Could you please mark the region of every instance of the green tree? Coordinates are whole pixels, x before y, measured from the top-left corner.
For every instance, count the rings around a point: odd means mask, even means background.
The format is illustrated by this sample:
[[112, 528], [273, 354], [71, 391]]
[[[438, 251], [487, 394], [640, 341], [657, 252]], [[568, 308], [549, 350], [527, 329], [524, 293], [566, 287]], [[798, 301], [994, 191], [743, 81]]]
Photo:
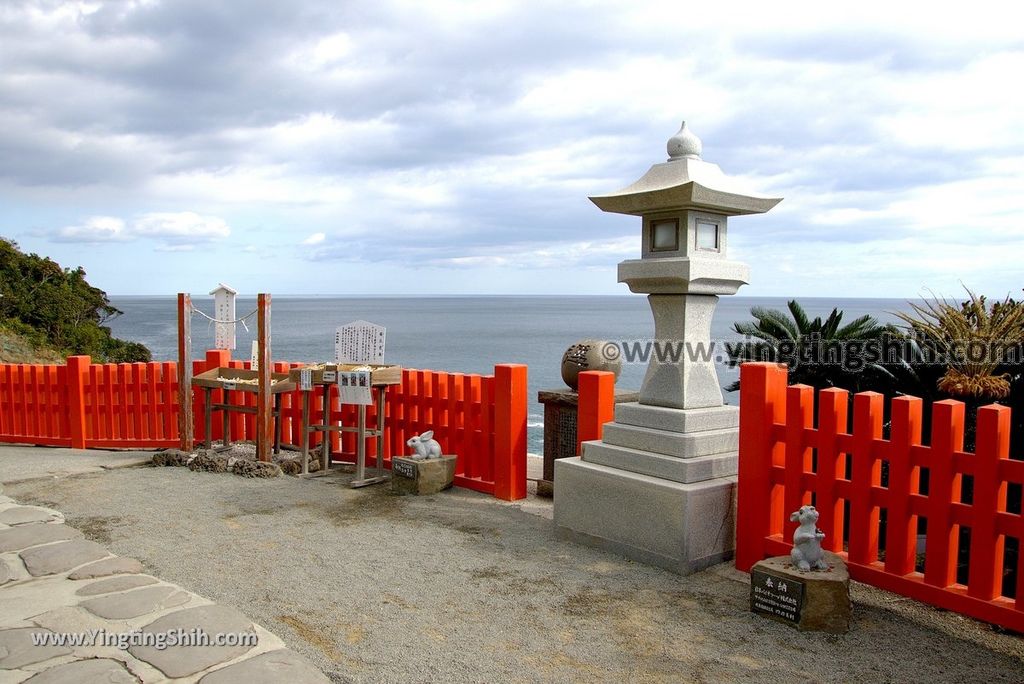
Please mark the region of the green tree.
[[[883, 342], [887, 336], [893, 337], [899, 334], [892, 326], [882, 326], [873, 317], [864, 315], [843, 326], [843, 312], [835, 308], [827, 318], [816, 317], [812, 320], [795, 300], [790, 300], [786, 311], [757, 307], [750, 309], [754, 321], [734, 323], [734, 331], [744, 337], [743, 341], [726, 345], [730, 368], [748, 361], [763, 361], [785, 363], [790, 367], [789, 380], [790, 384], [805, 384], [819, 389], [838, 387], [856, 392], [879, 388], [889, 382], [892, 374], [884, 368], [880, 355], [870, 345]], [[725, 389], [732, 391], [739, 389], [739, 380]]]
[[88, 354], [98, 361], [130, 362], [151, 360], [151, 354], [144, 345], [114, 338], [104, 323], [122, 313], [110, 304], [105, 292], [88, 284], [83, 268], [65, 269], [51, 259], [34, 254], [24, 254], [13, 241], [0, 238], [0, 324], [23, 335], [35, 344], [46, 344], [67, 354]]

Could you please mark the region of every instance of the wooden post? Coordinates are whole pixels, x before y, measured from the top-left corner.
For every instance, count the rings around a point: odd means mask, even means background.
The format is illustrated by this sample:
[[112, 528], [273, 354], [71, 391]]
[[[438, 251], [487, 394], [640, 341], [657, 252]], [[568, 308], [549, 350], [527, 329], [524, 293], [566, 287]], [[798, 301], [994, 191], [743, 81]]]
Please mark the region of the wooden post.
[[90, 356], [72, 356], [67, 358], [67, 379], [68, 395], [67, 399], [68, 413], [68, 422], [72, 448], [85, 449], [89, 434], [86, 425], [84, 388], [91, 361]]
[[603, 425], [614, 420], [614, 394], [615, 374], [607, 371], [584, 371], [579, 374], [578, 412], [576, 454], [581, 454], [583, 441], [601, 440], [603, 433]]
[[954, 454], [963, 450], [965, 431], [965, 406], [962, 402], [951, 400], [934, 402], [932, 409], [932, 435], [929, 463], [929, 486], [925, 570], [925, 583], [945, 589], [956, 582], [957, 554], [959, 539], [959, 526], [953, 522], [951, 515], [953, 505], [960, 502], [961, 486], [961, 475], [953, 468]]
[[256, 426], [256, 440], [257, 456], [260, 461], [269, 462], [271, 458], [271, 447], [273, 439], [271, 392], [271, 336], [270, 331], [271, 313], [270, 309], [271, 294], [261, 293], [257, 297], [258, 317], [258, 380]]
[[527, 407], [527, 366], [520, 364], [502, 364], [495, 366], [494, 471], [495, 497], [506, 500], [518, 500], [526, 497]]
[[191, 304], [190, 295], [186, 293], [179, 293], [177, 305], [178, 323], [178, 360], [177, 369], [178, 391], [178, 417], [179, 449], [186, 453], [192, 452], [194, 445], [194, 435], [192, 389], [191, 385], [192, 375], [191, 328]]
[[876, 442], [883, 436], [884, 396], [874, 392], [865, 392], [854, 395], [853, 441], [854, 445], [850, 507], [849, 562], [866, 565], [875, 562], [878, 557], [878, 547], [880, 516], [880, 509], [872, 500], [872, 490], [881, 484], [881, 463], [874, 451]]
[[921, 444], [922, 424], [922, 400], [916, 397], [903, 396], [893, 399], [891, 405], [892, 424], [890, 446], [885, 568], [886, 572], [898, 576], [904, 576], [914, 571], [916, 557], [917, 518], [910, 506], [911, 496], [918, 494], [919, 467], [914, 464], [912, 453], [915, 447]]

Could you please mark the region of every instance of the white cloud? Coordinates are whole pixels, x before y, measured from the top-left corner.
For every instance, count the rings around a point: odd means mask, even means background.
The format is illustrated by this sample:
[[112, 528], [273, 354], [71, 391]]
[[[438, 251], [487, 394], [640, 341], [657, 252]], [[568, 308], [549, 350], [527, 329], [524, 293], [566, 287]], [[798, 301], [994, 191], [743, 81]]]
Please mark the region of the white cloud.
[[139, 236], [158, 238], [173, 242], [201, 242], [227, 238], [231, 232], [226, 222], [219, 217], [199, 215], [193, 212], [179, 212], [175, 213], [149, 213], [139, 217], [133, 224], [132, 233]]
[[322, 232], [318, 232], [310, 235], [306, 238], [299, 244], [304, 245], [315, 245], [324, 242], [326, 238], [326, 234]]
[[55, 240], [66, 242], [82, 242], [87, 243], [121, 241], [131, 239], [126, 231], [124, 221], [116, 217], [102, 216], [95, 216], [87, 219], [83, 224], [64, 227], [58, 230], [54, 236]]

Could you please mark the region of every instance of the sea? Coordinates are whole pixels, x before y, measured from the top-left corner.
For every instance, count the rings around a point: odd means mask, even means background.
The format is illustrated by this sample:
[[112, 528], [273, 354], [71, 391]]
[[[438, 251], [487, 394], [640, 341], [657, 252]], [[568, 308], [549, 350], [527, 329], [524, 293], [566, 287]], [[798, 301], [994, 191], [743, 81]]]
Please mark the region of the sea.
[[[543, 406], [537, 402], [538, 390], [564, 388], [560, 373], [562, 356], [570, 345], [588, 338], [630, 344], [652, 339], [655, 325], [645, 296], [404, 296], [380, 297], [294, 296], [273, 295], [271, 303], [271, 348], [274, 361], [333, 362], [335, 328], [360, 319], [387, 327], [385, 362], [411, 368], [489, 374], [497, 363], [520, 363], [528, 365], [529, 392], [528, 447], [531, 453], [543, 452]], [[154, 360], [177, 360], [176, 296], [110, 296], [111, 304], [124, 313], [108, 323], [115, 337], [143, 343], [152, 351]], [[741, 338], [733, 330], [733, 323], [752, 320], [751, 306], [785, 309], [787, 298], [721, 297], [711, 326], [719, 377], [723, 388], [737, 378], [737, 371], [724, 364], [720, 344]], [[907, 299], [802, 298], [798, 300], [810, 317], [827, 317], [834, 307], [843, 311], [845, 323], [867, 313], [883, 323], [897, 322], [894, 312], [909, 310]], [[214, 346], [214, 325], [206, 318], [195, 314], [192, 321], [192, 347], [195, 358]], [[256, 332], [255, 315], [236, 328], [235, 359], [248, 359]], [[647, 365], [640, 362], [624, 363], [616, 387], [638, 390]], [[235, 316], [242, 317], [256, 310], [255, 297], [238, 296]], [[193, 296], [194, 307], [213, 317], [213, 297]], [[738, 393], [725, 392], [725, 403], [738, 403]]]

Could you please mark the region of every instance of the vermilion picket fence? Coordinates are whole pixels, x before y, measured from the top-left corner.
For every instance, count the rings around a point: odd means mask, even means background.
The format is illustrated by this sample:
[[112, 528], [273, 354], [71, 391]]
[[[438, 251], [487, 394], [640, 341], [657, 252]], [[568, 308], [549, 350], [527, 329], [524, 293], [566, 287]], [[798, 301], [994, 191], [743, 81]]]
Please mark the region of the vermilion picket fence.
[[[176, 363], [91, 364], [88, 357], [70, 357], [66, 365], [0, 364], [0, 442], [76, 447], [131, 448], [175, 447], [178, 443]], [[510, 500], [526, 496], [526, 366], [513, 364], [496, 365], [494, 376], [404, 369], [401, 384], [389, 387], [385, 397], [384, 466], [390, 468], [391, 455], [408, 453], [405, 443], [410, 436], [432, 429], [444, 452], [457, 455], [456, 484]], [[282, 441], [297, 445], [301, 440], [302, 392], [294, 391], [281, 396]], [[230, 437], [235, 441], [255, 439], [255, 417], [250, 414], [233, 413], [229, 417]], [[249, 362], [230, 361], [227, 352], [209, 351], [204, 359], [193, 361], [193, 375], [220, 365], [248, 368]], [[331, 421], [355, 425], [357, 407], [339, 404], [336, 386], [330, 389]], [[331, 433], [332, 451], [344, 460], [355, 460], [356, 435]], [[196, 391], [193, 402], [195, 441], [205, 441], [203, 391]], [[311, 423], [321, 423], [324, 409], [321, 392], [314, 392], [311, 403]], [[230, 392], [230, 402], [255, 407], [255, 393]], [[377, 464], [376, 440], [367, 441], [368, 464]], [[222, 422], [216, 418], [211, 425], [212, 439], [222, 439]], [[284, 372], [301, 364], [274, 363], [274, 372]], [[367, 426], [376, 424], [376, 406], [369, 406]], [[216, 390], [211, 397], [214, 403], [223, 402], [223, 392]], [[321, 433], [313, 433], [311, 443], [318, 445]]]
[[[736, 566], [745, 571], [762, 558], [789, 553], [795, 523], [789, 523], [789, 513], [812, 501], [821, 513], [820, 527], [826, 534], [823, 547], [846, 557], [852, 578], [941, 607], [1024, 632], [1024, 554], [1017, 553], [1014, 598], [1003, 595], [1006, 539], [1015, 539], [1019, 552], [1024, 538], [1024, 517], [1007, 509], [1007, 489], [1024, 485], [1024, 461], [1009, 459], [1010, 408], [998, 405], [985, 406], [978, 410], [975, 452], [963, 451], [965, 405], [948, 399], [932, 405], [932, 431], [929, 445], [922, 444], [922, 400], [910, 396], [891, 399], [889, 439], [883, 439], [884, 396], [871, 392], [855, 394], [851, 428], [848, 392], [830, 388], [817, 393], [817, 425], [813, 424], [815, 391], [806, 385], [787, 386], [787, 367], [769, 363], [748, 363], [741, 366], [740, 431]], [[966, 585], [956, 582], [960, 535], [968, 530], [970, 538]], [[924, 527], [924, 572], [918, 572], [919, 531]], [[883, 484], [883, 462], [887, 464], [887, 482]], [[969, 476], [971, 497], [964, 495]], [[884, 537], [880, 522], [885, 511]]]

